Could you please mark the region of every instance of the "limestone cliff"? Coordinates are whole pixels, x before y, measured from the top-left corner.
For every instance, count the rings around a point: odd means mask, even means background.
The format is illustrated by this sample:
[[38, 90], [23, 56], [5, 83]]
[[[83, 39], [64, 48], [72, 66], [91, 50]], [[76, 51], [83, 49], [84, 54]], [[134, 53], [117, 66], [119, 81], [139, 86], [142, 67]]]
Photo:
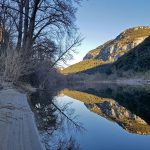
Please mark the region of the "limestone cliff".
[[138, 45], [146, 39], [150, 34], [150, 27], [146, 27], [142, 26], [141, 27], [137, 27], [128, 29], [123, 32], [119, 35], [113, 40], [111, 40], [100, 46], [93, 50], [89, 51], [83, 59], [89, 59], [93, 58], [98, 59], [109, 62], [113, 62], [117, 60], [118, 58], [126, 53]]

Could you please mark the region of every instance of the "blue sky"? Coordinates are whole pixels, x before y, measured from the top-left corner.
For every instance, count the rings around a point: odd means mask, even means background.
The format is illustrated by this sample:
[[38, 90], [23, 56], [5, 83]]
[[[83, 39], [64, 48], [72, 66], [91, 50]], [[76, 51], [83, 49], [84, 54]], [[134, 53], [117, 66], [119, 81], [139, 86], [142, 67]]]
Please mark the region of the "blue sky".
[[121, 32], [128, 28], [138, 26], [150, 26], [150, 0], [84, 0], [79, 8], [77, 15], [77, 19], [76, 23], [80, 30], [80, 32], [85, 38], [80, 47], [78, 47], [78, 54], [74, 54], [74, 60], [68, 62], [68, 64], [73, 64], [79, 61], [81, 61], [84, 56], [89, 50], [93, 49], [107, 41], [114, 38]]

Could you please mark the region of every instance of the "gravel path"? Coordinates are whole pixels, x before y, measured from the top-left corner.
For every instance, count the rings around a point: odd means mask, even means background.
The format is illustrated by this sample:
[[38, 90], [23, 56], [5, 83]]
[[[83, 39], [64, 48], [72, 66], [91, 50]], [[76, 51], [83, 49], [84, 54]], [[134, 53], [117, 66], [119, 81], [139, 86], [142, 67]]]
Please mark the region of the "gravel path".
[[1, 90], [0, 93], [0, 150], [44, 150], [44, 148], [40, 141], [39, 135], [36, 127], [35, 122], [34, 115], [30, 108], [29, 103], [28, 105], [26, 94], [23, 94], [13, 89], [8, 89], [6, 90]]

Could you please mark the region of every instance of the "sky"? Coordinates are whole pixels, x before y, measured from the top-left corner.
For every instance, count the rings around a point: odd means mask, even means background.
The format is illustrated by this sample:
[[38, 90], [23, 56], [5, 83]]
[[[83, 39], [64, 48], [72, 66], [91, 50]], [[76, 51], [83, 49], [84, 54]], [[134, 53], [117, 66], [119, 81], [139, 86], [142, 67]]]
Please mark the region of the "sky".
[[81, 61], [88, 51], [93, 49], [107, 41], [113, 39], [123, 31], [128, 28], [129, 28], [137, 26], [150, 26], [150, 0], [83, 0], [83, 1], [81, 5], [78, 9], [77, 15], [77, 19], [76, 23], [78, 27], [80, 32], [84, 38], [82, 45], [77, 48], [78, 53], [74, 55], [74, 59], [70, 61], [68, 61], [68, 65], [70, 65], [78, 62]]

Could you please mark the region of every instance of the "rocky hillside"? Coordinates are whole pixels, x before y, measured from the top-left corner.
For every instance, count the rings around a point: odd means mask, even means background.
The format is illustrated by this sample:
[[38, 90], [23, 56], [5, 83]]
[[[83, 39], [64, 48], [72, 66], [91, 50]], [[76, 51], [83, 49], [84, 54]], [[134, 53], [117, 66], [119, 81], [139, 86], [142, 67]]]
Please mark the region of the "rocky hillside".
[[150, 70], [150, 37], [149, 37], [147, 38], [143, 41], [143, 42], [126, 54], [118, 59], [113, 65], [115, 70], [124, 71], [130, 70], [137, 71], [145, 71]]
[[109, 40], [111, 41], [108, 41], [102, 45], [101, 45], [94, 49], [89, 51], [83, 59], [84, 60], [88, 59], [92, 59], [95, 58], [93, 59], [97, 58], [97, 57], [100, 53], [103, 48], [104, 50], [104, 48], [109, 46], [113, 41], [114, 40]]
[[100, 59], [104, 61], [114, 62], [115, 61], [121, 56], [128, 52], [128, 51], [132, 49], [138, 45], [142, 42], [144, 41], [144, 39], [150, 35], [150, 27], [136, 27], [134, 28], [130, 28], [123, 32], [119, 35], [113, 40], [109, 41], [95, 49], [89, 52], [84, 58], [85, 59], [93, 58], [98, 59]]
[[123, 32], [114, 39], [107, 42], [93, 50], [89, 51], [83, 59], [84, 60], [76, 64], [72, 65], [67, 68], [63, 69], [62, 72], [64, 74], [70, 74], [74, 73], [83, 72], [86, 70], [94, 68], [100, 66], [104, 64], [107, 64], [115, 62], [122, 56], [123, 56], [127, 53], [132, 49], [139, 45], [141, 43], [149, 36], [150, 36], [150, 27], [146, 27], [142, 26], [141, 27], [137, 27], [128, 29]]
[[136, 47], [129, 51], [129, 52], [122, 56], [116, 61], [114, 63], [102, 65], [100, 66], [94, 67], [90, 69], [83, 71], [82, 72], [90, 74], [99, 73], [105, 73], [109, 75], [115, 73], [119, 74], [124, 72], [131, 71], [133, 72], [131, 73], [140, 72], [148, 72], [150, 69], [150, 37], [148, 37], [141, 43]]

